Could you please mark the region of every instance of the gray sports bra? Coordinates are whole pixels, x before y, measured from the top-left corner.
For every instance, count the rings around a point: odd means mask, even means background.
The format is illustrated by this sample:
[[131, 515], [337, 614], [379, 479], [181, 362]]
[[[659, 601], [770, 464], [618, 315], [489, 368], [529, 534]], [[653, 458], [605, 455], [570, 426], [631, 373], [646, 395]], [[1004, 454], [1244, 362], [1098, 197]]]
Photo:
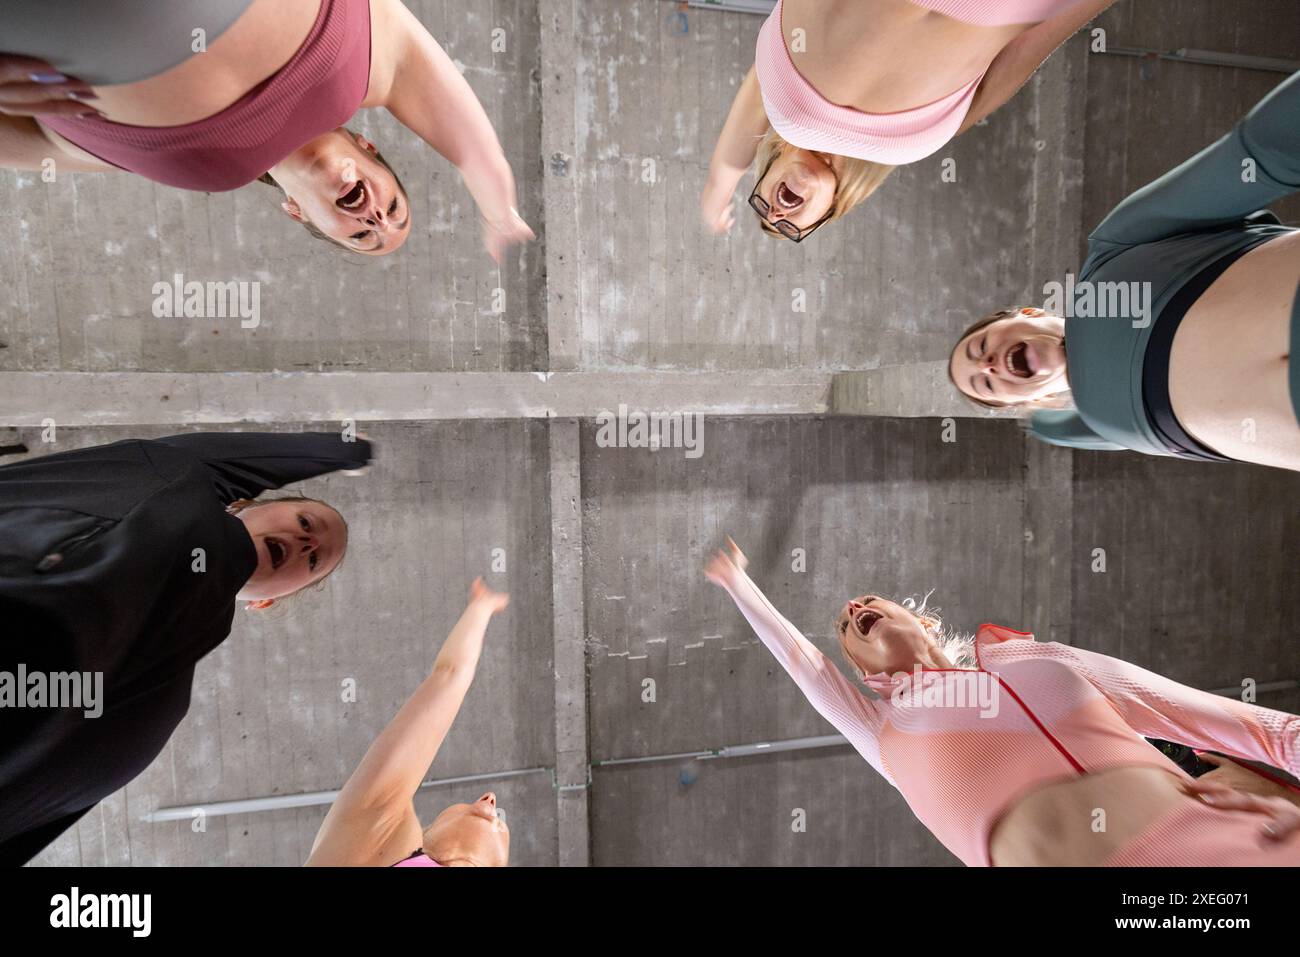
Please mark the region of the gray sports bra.
[[0, 0], [0, 52], [45, 59], [61, 72], [95, 86], [134, 82], [155, 76], [183, 62], [196, 52], [196, 31], [202, 30], [203, 45], [209, 47], [252, 4], [250, 0], [47, 0]]

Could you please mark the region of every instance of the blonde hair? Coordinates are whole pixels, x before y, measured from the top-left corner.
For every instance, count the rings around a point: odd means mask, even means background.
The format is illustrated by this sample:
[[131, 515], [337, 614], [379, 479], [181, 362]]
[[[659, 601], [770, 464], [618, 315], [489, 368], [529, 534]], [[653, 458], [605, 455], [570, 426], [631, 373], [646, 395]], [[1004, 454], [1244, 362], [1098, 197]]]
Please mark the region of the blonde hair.
[[[958, 669], [974, 669], [978, 667], [974, 646], [974, 635], [951, 628], [944, 624], [937, 608], [929, 605], [929, 598], [933, 594], [933, 589], [924, 595], [908, 597], [897, 603], [915, 616], [929, 636], [933, 639], [940, 650]], [[850, 655], [845, 640], [845, 633], [839, 629], [840, 614], [837, 615], [832, 627], [839, 641], [843, 657], [861, 681], [868, 677]]]
[[[894, 167], [855, 158], [841, 156], [841, 167], [837, 175], [838, 184], [834, 201], [834, 210], [827, 222], [838, 219], [865, 200], [878, 188]], [[774, 130], [769, 129], [759, 142], [756, 152], [755, 163], [756, 176], [760, 176], [787, 149], [794, 148]], [[769, 222], [761, 221], [761, 227], [770, 235], [781, 237], [780, 233]]]

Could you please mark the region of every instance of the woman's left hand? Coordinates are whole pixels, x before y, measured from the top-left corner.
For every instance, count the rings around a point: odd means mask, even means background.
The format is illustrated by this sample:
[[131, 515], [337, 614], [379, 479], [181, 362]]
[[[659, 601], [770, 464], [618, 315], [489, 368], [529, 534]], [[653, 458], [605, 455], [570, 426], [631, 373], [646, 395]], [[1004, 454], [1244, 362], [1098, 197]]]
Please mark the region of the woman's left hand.
[[1197, 779], [1185, 785], [1185, 791], [1212, 807], [1228, 810], [1239, 810], [1257, 813], [1261, 816], [1260, 827], [1261, 839], [1266, 842], [1282, 842], [1300, 832], [1300, 810], [1290, 801], [1281, 797], [1265, 797]]
[[496, 263], [501, 263], [505, 253], [510, 247], [536, 239], [535, 233], [512, 206], [505, 217], [491, 222], [485, 218], [482, 223], [482, 231], [484, 246]]

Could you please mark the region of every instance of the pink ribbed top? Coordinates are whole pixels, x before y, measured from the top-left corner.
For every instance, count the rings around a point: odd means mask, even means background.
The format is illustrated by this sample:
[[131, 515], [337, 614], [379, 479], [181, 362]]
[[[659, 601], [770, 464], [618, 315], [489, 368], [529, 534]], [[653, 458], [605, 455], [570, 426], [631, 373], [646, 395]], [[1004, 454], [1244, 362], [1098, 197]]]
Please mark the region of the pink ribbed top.
[[190, 190], [221, 191], [234, 189], [253, 181], [311, 139], [347, 123], [365, 99], [370, 73], [370, 13], [368, 0], [323, 0], [318, 17], [303, 44], [282, 68], [220, 113], [189, 124], [167, 127], [146, 127], [116, 123], [96, 117], [41, 116], [42, 123], [85, 151], [113, 165], [162, 183]]
[[1023, 23], [1030, 24], [1048, 19], [1074, 6], [1082, 0], [909, 0], [915, 5], [966, 23], [979, 26], [998, 26]]
[[[992, 625], [981, 626], [976, 641], [978, 670], [928, 670], [899, 679], [877, 674], [866, 681], [882, 698], [870, 699], [773, 607], [744, 573], [729, 593], [753, 628], [812, 704], [903, 796], [919, 820], [958, 858], [969, 866], [990, 866], [988, 840], [999, 817], [1032, 791], [1059, 780], [1121, 766], [1152, 766], [1186, 778], [1186, 774], [1142, 738], [1148, 736], [1264, 763], [1300, 774], [1300, 718], [1184, 686], [1126, 662], [1078, 648], [1035, 641], [1031, 635]], [[975, 699], [974, 681], [993, 689], [993, 709]]]
[[[954, 137], [966, 116], [983, 77], [983, 72], [945, 97], [912, 109], [882, 114], [868, 113], [828, 101], [799, 72], [789, 52], [783, 28], [783, 0], [779, 1], [761, 28], [756, 46], [755, 67], [767, 116], [772, 129], [793, 146], [891, 165], [912, 163], [935, 153]], [[1036, 22], [1075, 5], [1080, 0], [912, 0], [916, 5], [977, 26]]]

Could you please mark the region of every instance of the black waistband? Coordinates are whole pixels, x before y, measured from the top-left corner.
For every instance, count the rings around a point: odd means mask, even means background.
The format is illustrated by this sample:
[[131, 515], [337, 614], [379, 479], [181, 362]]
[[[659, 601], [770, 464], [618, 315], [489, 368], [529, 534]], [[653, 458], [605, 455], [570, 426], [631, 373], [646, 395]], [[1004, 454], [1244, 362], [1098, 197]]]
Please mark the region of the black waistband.
[[1235, 461], [1206, 446], [1187, 433], [1178, 421], [1172, 409], [1169, 391], [1169, 373], [1172, 344], [1178, 328], [1186, 313], [1200, 297], [1231, 265], [1256, 246], [1274, 236], [1260, 237], [1260, 242], [1229, 253], [1203, 269], [1178, 290], [1156, 317], [1143, 358], [1142, 379], [1142, 392], [1146, 413], [1151, 426], [1170, 452], [1180, 457], [1216, 461]]

